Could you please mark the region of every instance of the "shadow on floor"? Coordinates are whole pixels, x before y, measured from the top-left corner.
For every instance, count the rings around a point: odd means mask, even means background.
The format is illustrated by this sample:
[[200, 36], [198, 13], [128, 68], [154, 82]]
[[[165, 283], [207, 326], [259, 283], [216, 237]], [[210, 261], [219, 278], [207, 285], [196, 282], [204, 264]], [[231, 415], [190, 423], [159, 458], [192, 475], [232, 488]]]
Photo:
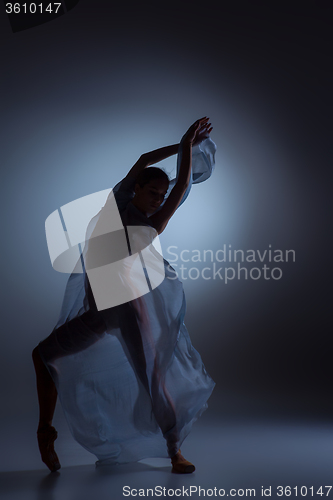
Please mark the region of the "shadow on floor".
[[[5, 472], [0, 474], [0, 495], [2, 500], [108, 500], [138, 497], [190, 497], [194, 498], [231, 496], [283, 498], [288, 496], [288, 486], [291, 492], [290, 498], [303, 497], [332, 497], [333, 491], [329, 492], [327, 485], [332, 484], [332, 467], [333, 449], [332, 426], [321, 424], [301, 424], [297, 425], [293, 422], [281, 424], [244, 422], [219, 424], [210, 422], [209, 425], [196, 427], [182, 447], [183, 454], [196, 465], [196, 473], [184, 475], [172, 474], [169, 459], [152, 459], [130, 464], [97, 467], [93, 464], [64, 467], [57, 473], [49, 473], [47, 469]], [[279, 487], [286, 488], [281, 497]], [[262, 492], [263, 487], [266, 491], [266, 496]]]

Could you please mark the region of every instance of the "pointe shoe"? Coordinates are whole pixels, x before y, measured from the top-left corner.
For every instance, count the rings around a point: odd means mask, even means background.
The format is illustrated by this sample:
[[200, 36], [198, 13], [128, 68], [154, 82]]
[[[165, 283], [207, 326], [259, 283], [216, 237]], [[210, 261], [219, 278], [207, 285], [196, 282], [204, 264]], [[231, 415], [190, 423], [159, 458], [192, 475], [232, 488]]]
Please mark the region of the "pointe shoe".
[[37, 431], [37, 436], [38, 444], [41, 455], [42, 460], [52, 472], [58, 471], [61, 467], [58, 457], [54, 449], [54, 442], [57, 438], [57, 431], [53, 426], [49, 426], [51, 427]]
[[172, 468], [172, 473], [178, 473], [183, 474], [188, 473], [192, 473], [195, 471], [195, 467], [192, 463], [188, 461], [181, 455], [180, 450], [179, 450], [175, 456], [171, 458]]

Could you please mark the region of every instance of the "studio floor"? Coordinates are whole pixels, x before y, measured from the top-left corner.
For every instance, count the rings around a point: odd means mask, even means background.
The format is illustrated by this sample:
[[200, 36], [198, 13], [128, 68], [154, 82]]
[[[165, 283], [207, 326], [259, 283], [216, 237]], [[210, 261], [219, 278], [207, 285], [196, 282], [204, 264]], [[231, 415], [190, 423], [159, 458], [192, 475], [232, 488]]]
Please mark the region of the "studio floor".
[[96, 467], [94, 456], [84, 450], [74, 441], [62, 419], [58, 421], [59, 438], [56, 442], [56, 450], [63, 466], [58, 473], [52, 473], [40, 462], [34, 433], [21, 435], [15, 421], [1, 432], [2, 448], [0, 482], [0, 496], [2, 500], [105, 500], [129, 498], [161, 498], [165, 497], [198, 498], [244, 497], [297, 498], [333, 498], [333, 466], [333, 425], [313, 421], [309, 422], [262, 420], [240, 421], [220, 421], [204, 417], [195, 424], [191, 433], [182, 446], [182, 454], [196, 465], [196, 471], [192, 474], [184, 475], [172, 474], [169, 459], [154, 459], [123, 465]]

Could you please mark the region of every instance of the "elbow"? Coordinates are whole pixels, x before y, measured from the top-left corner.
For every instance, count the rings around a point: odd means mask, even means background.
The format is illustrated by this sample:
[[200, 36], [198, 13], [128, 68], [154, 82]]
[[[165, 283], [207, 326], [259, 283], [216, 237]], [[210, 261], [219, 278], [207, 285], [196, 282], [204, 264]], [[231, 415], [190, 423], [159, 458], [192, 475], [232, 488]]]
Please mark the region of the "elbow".
[[[140, 158], [142, 162], [145, 166], [146, 167], [148, 167], [156, 163], [156, 157], [155, 159], [151, 152], [146, 152], [148, 153], [143, 153]], [[158, 159], [157, 161], [159, 161]]]
[[144, 168], [150, 165], [149, 161], [149, 157], [148, 153], [145, 153], [140, 156], [139, 161], [142, 167], [144, 167]]

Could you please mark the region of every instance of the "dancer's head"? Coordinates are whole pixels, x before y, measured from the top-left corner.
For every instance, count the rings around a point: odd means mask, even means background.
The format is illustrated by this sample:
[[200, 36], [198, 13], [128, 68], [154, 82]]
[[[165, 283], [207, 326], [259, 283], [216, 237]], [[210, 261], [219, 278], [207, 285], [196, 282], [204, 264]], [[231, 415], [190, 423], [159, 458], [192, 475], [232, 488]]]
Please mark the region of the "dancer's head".
[[133, 204], [141, 211], [146, 214], [150, 214], [156, 211], [163, 201], [169, 186], [169, 179], [166, 173], [158, 167], [149, 167], [140, 172], [136, 180], [135, 189], [135, 195], [133, 199]]

